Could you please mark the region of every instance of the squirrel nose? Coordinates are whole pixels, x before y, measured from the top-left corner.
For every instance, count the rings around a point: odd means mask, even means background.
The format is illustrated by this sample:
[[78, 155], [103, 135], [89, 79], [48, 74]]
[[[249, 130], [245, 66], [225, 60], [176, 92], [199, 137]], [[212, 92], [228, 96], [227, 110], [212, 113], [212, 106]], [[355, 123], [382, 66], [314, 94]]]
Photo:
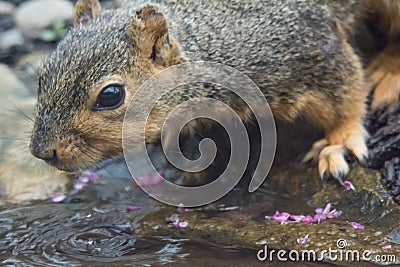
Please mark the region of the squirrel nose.
[[30, 146], [30, 150], [33, 156], [34, 156], [47, 162], [52, 165], [56, 164], [58, 159], [57, 155], [57, 151], [52, 149], [46, 148], [44, 148], [42, 144], [38, 144], [34, 142], [31, 142]]

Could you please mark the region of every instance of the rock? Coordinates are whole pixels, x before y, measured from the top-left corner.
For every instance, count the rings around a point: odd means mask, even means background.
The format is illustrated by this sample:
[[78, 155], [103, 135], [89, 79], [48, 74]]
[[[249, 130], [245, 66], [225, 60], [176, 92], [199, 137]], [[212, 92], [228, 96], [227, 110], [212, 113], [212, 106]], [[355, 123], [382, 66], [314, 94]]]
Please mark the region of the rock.
[[[17, 77], [13, 72], [7, 65], [1, 64], [0, 65], [0, 74], [1, 88], [0, 92], [2, 96], [0, 102], [2, 108], [5, 108], [9, 106], [7, 103], [11, 99], [17, 97], [27, 97], [31, 96], [29, 92], [25, 86]], [[2, 101], [6, 101], [6, 103], [5, 103]]]
[[369, 158], [366, 162], [366, 165], [370, 168], [381, 170], [383, 181], [396, 203], [400, 204], [400, 159], [399, 155], [400, 139], [400, 107], [396, 110], [384, 110], [378, 111], [369, 115], [366, 121], [367, 128], [370, 133], [370, 137], [368, 142], [369, 152]]
[[14, 23], [13, 20], [13, 15], [15, 8], [16, 7], [12, 4], [4, 1], [0, 1], [0, 32], [7, 30], [12, 28]]
[[2, 32], [0, 35], [0, 49], [4, 51], [9, 50], [10, 48], [24, 45], [24, 39], [21, 32], [17, 29], [13, 29]]
[[[314, 259], [321, 256], [318, 260], [326, 262], [335, 261], [333, 266], [349, 266], [346, 258], [336, 256], [337, 249], [342, 249], [343, 255], [348, 252], [357, 251], [360, 255], [362, 266], [369, 266], [368, 262], [373, 262], [374, 256], [386, 254], [381, 248], [393, 242], [397, 243], [399, 239], [398, 220], [400, 219], [399, 206], [392, 206], [390, 211], [386, 211], [387, 216], [383, 215], [385, 208], [375, 211], [378, 217], [365, 223], [366, 228], [363, 230], [352, 228], [348, 221], [359, 221], [359, 216], [355, 214], [345, 214], [346, 220], [336, 219], [318, 224], [296, 223], [281, 223], [270, 220], [245, 220], [211, 216], [206, 211], [191, 210], [179, 215], [179, 220], [189, 222], [186, 228], [177, 229], [167, 224], [165, 218], [170, 218], [172, 214], [176, 214], [176, 209], [162, 209], [153, 213], [148, 213], [137, 226], [136, 233], [144, 237], [149, 236], [171, 236], [176, 239], [183, 238], [209, 244], [215, 243], [222, 247], [233, 246], [258, 250], [264, 249], [266, 244], [271, 251], [282, 250], [301, 253], [306, 250], [313, 252], [317, 255]], [[397, 260], [400, 255], [400, 246], [394, 245], [388, 254], [396, 255]], [[344, 240], [350, 247], [345, 249], [338, 245], [338, 240]], [[361, 259], [363, 251], [369, 251], [371, 258]], [[309, 237], [306, 244], [299, 243], [298, 239], [305, 236]], [[327, 250], [332, 250], [336, 258], [329, 258]], [[389, 264], [397, 264], [400, 262], [396, 261]], [[254, 257], [258, 254], [255, 250]]]
[[36, 159], [29, 153], [28, 142], [29, 138], [26, 137], [26, 142], [22, 142], [18, 140], [13, 141], [15, 146], [20, 148], [23, 143], [25, 145], [23, 150], [19, 149], [18, 153], [13, 153], [11, 152], [17, 148], [12, 148], [1, 155], [9, 156], [6, 160], [0, 163], [0, 185], [2, 197], [5, 201], [12, 203], [30, 202], [36, 200], [42, 200], [49, 199], [55, 192], [64, 191], [69, 180], [66, 174], [57, 170], [53, 169], [43, 162]]
[[370, 114], [367, 120], [368, 131], [370, 132], [370, 136], [368, 144], [370, 150], [370, 154], [369, 158], [367, 162], [368, 167], [379, 169], [383, 167], [384, 162], [393, 158], [399, 155], [398, 150], [400, 142], [400, 129], [399, 125], [400, 119], [400, 109], [391, 112], [388, 110], [377, 112], [373, 114]]
[[0, 15], [10, 15], [14, 12], [15, 8], [15, 6], [11, 3], [4, 1], [0, 1]]
[[31, 38], [35, 38], [39, 37], [41, 31], [59, 21], [63, 21], [72, 19], [74, 8], [73, 4], [71, 2], [64, 0], [32, 0], [24, 3], [20, 5], [17, 9], [15, 16], [16, 23], [17, 25], [25, 35]]

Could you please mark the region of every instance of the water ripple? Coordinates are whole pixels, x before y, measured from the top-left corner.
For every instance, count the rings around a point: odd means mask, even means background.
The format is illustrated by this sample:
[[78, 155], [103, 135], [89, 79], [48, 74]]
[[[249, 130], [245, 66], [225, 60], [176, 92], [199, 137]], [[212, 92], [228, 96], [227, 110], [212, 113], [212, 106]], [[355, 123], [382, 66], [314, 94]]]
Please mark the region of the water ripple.
[[143, 238], [135, 234], [135, 216], [128, 216], [117, 207], [113, 209], [100, 208], [109, 211], [105, 213], [93, 212], [93, 207], [85, 207], [85, 209], [77, 209], [76, 205], [36, 205], [27, 207], [12, 209], [0, 213], [0, 259], [3, 266], [86, 266], [89, 262], [91, 266], [98, 266], [108, 262], [112, 266], [131, 265], [150, 266], [156, 264], [158, 265], [176, 261], [183, 257], [181, 250], [181, 241], [163, 238]]

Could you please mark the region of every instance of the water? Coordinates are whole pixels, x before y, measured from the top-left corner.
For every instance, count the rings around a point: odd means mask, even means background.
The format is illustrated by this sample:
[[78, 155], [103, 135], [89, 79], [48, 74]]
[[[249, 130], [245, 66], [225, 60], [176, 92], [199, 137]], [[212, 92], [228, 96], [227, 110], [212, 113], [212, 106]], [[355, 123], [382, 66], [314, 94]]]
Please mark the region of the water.
[[[137, 233], [138, 225], [145, 215], [167, 207], [151, 199], [138, 188], [132, 187], [129, 179], [110, 180], [104, 179], [101, 184], [91, 184], [82, 191], [70, 193], [63, 203], [53, 203], [45, 201], [24, 205], [2, 205], [0, 215], [0, 258], [2, 266], [105, 266], [157, 266], [162, 265], [185, 266], [191, 262], [200, 263], [204, 266], [214, 264], [221, 266], [237, 263], [251, 264], [260, 264], [256, 259], [256, 251], [236, 246], [221, 245], [197, 241], [186, 238], [175, 238], [169, 235], [161, 236], [142, 236]], [[143, 208], [137, 211], [127, 212], [126, 207], [133, 204]], [[109, 194], [103, 194], [106, 187]]]
[[[93, 184], [81, 191], [70, 194], [63, 203], [52, 203], [48, 201], [25, 205], [2, 205], [0, 215], [0, 256], [2, 265], [33, 266], [100, 266], [106, 263], [111, 266], [131, 265], [146, 266], [160, 265], [172, 262], [178, 262], [186, 255], [182, 251], [182, 244], [183, 240], [170, 238], [166, 236], [142, 237], [136, 233], [137, 222], [147, 213], [157, 209], [159, 205], [144, 195], [140, 190], [132, 188], [130, 180], [121, 179], [116, 182], [109, 180], [107, 184]], [[143, 210], [132, 212], [127, 212], [126, 207], [132, 204], [143, 206]], [[101, 194], [105, 185], [109, 194]]]
[[5, 211], [1, 212], [1, 251], [2, 264], [15, 264], [41, 266], [84, 266], [88, 264], [98, 265], [108, 263], [114, 266], [121, 266], [121, 264], [134, 264], [144, 266], [150, 266], [154, 264], [163, 264], [177, 261], [185, 255], [182, 251], [182, 240], [176, 240], [165, 237], [143, 238], [135, 234], [134, 218], [128, 215], [122, 210], [117, 208], [95, 207], [91, 204], [78, 205], [74, 204], [64, 204], [60, 205], [48, 204], [37, 204], [32, 206], [18, 207], [10, 207]]
[[[239, 186], [227, 196], [216, 203], [201, 208], [188, 211], [184, 214], [193, 230], [177, 229], [167, 223], [168, 216], [178, 213], [176, 208], [167, 206], [157, 202], [142, 192], [140, 188], [132, 186], [132, 181], [128, 179], [103, 178], [80, 191], [72, 190], [61, 204], [43, 201], [22, 205], [3, 204], [0, 208], [0, 261], [2, 266], [178, 266], [269, 266], [287, 266], [288, 262], [259, 262], [256, 257], [257, 249], [253, 246], [247, 247], [233, 241], [229, 237], [223, 234], [225, 230], [234, 232], [239, 229], [229, 229], [229, 225], [221, 232], [204, 230], [199, 232], [196, 228], [199, 223], [206, 227], [215, 224], [214, 219], [224, 222], [235, 222], [245, 229], [256, 222], [256, 230], [262, 230], [266, 222], [263, 216], [273, 214], [276, 209], [309, 213], [314, 209], [306, 203], [310, 201], [308, 193], [311, 187], [304, 187], [301, 193], [293, 195], [287, 194], [277, 194], [273, 183], [252, 194], [246, 193], [246, 187]], [[370, 213], [359, 220], [372, 219], [388, 228], [386, 218], [376, 219], [376, 214]], [[327, 232], [331, 224], [311, 225], [311, 229], [319, 229]], [[294, 233], [276, 223], [270, 222], [275, 227], [284, 232], [290, 237]], [[128, 212], [127, 205], [141, 206], [140, 210]], [[347, 217], [351, 217], [351, 206], [346, 209], [339, 205]], [[333, 223], [345, 228], [345, 220], [339, 218]], [[219, 207], [236, 207], [237, 209], [225, 211]], [[300, 263], [305, 266], [318, 265], [322, 263]], [[397, 211], [388, 211], [388, 216], [395, 216]], [[270, 234], [266, 232], [260, 233], [260, 237]], [[302, 266], [296, 261], [292, 266]], [[334, 263], [344, 267], [346, 263]]]

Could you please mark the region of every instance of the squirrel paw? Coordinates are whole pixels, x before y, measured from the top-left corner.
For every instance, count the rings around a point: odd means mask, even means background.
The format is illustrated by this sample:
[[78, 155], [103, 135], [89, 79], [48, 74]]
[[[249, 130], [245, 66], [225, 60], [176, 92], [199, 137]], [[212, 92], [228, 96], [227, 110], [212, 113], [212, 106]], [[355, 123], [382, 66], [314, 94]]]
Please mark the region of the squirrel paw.
[[351, 128], [342, 128], [341, 130], [337, 130], [330, 134], [325, 138], [319, 140], [314, 143], [311, 149], [303, 159], [303, 163], [312, 161], [316, 162], [318, 158], [318, 165], [320, 177], [324, 183], [330, 175], [340, 182], [338, 183], [344, 184], [342, 179], [349, 171], [349, 166], [345, 159], [345, 153], [349, 151], [361, 162], [365, 161], [368, 155], [368, 150], [365, 141], [366, 134], [361, 125], [358, 132]]
[[371, 89], [374, 90], [372, 102], [370, 107], [374, 110], [382, 108], [388, 108], [392, 110], [396, 108], [399, 104], [400, 88], [400, 57], [389, 53], [384, 53], [379, 56], [371, 63], [367, 70], [371, 81]]

